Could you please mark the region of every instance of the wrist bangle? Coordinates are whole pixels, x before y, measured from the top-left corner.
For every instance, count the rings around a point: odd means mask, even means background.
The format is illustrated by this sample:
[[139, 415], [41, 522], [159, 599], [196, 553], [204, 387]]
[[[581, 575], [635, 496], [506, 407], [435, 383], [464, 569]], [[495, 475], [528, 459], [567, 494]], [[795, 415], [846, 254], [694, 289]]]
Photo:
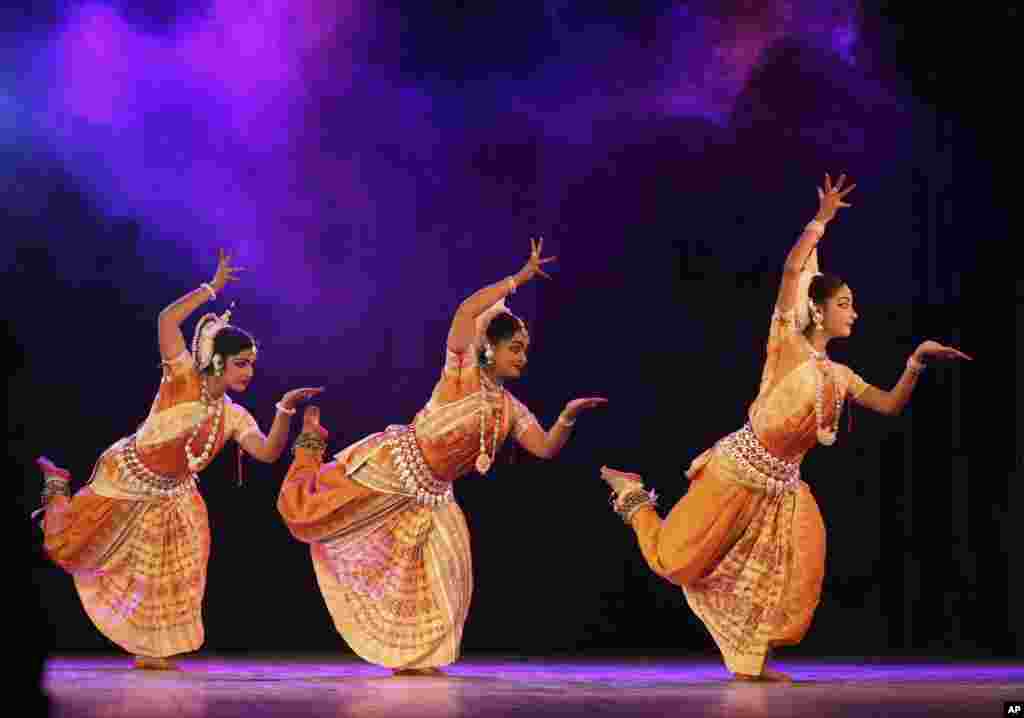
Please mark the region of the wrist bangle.
[[278, 411], [290, 416], [294, 415], [297, 411], [294, 409], [287, 409], [280, 401], [275, 404], [275, 407]]
[[567, 427], [572, 427], [576, 423], [575, 419], [570, 420], [566, 419], [563, 415], [560, 415], [557, 421], [557, 423]]
[[810, 231], [815, 233], [819, 235], [824, 235], [826, 228], [825, 223], [819, 220], [815, 219], [808, 223], [805, 227], [805, 231]]
[[907, 364], [907, 368], [911, 371], [916, 374], [922, 372], [925, 368], [925, 364], [914, 359], [912, 354], [908, 359]]
[[199, 286], [205, 290], [210, 294], [211, 301], [216, 301], [217, 295], [215, 291], [209, 283], [204, 282]]
[[509, 277], [508, 280], [510, 290], [509, 294], [515, 294], [517, 287], [514, 277]]

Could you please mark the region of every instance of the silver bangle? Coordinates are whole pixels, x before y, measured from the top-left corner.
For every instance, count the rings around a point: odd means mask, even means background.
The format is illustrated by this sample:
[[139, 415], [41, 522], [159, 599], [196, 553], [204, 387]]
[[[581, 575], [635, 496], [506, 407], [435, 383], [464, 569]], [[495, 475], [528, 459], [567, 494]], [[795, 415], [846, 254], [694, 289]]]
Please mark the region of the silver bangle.
[[570, 420], [566, 419], [561, 414], [556, 422], [567, 427], [572, 427], [576, 423], [576, 419]]
[[515, 294], [517, 287], [517, 285], [513, 277], [508, 277], [508, 281], [510, 288], [510, 294]]
[[824, 235], [826, 228], [825, 223], [819, 220], [813, 220], [805, 226], [805, 231], [810, 231], [814, 232], [819, 235]]
[[206, 290], [209, 294], [212, 301], [216, 301], [217, 295], [215, 291], [209, 283], [204, 282], [199, 286]]
[[275, 407], [278, 411], [290, 416], [294, 415], [296, 413], [296, 409], [289, 409], [283, 406], [280, 401], [275, 404]]

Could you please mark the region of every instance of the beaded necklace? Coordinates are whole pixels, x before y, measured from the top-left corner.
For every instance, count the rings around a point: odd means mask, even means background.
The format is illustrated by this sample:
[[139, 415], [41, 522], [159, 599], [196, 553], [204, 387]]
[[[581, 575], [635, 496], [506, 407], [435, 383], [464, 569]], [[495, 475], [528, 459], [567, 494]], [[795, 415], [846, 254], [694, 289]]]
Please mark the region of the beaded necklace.
[[[839, 422], [843, 401], [836, 384], [832, 364], [824, 351], [818, 352], [805, 337], [809, 351], [815, 360], [815, 376], [816, 380], [815, 403], [815, 410], [817, 437], [820, 444], [827, 446], [834, 444], [837, 438]], [[834, 415], [831, 427], [824, 427], [822, 421], [824, 384], [826, 378], [832, 378], [833, 382], [834, 404]]]
[[[185, 445], [185, 451], [190, 471], [195, 472], [211, 458], [214, 443], [219, 432], [223, 416], [224, 402], [223, 396], [217, 400], [211, 400], [205, 379], [201, 385], [201, 401], [204, 412], [203, 418], [197, 423]], [[202, 427], [213, 413], [213, 419], [210, 430], [202, 452], [198, 457], [193, 454], [192, 446]]]
[[[480, 408], [480, 452], [476, 460], [475, 466], [478, 472], [482, 475], [486, 474], [493, 464], [497, 449], [497, 441], [501, 416], [500, 410], [494, 412], [494, 427], [490, 454], [488, 454], [485, 441], [486, 425], [486, 417], [489, 405], [488, 383], [491, 381], [481, 371]], [[498, 385], [499, 398], [503, 404], [504, 396], [504, 387]]]

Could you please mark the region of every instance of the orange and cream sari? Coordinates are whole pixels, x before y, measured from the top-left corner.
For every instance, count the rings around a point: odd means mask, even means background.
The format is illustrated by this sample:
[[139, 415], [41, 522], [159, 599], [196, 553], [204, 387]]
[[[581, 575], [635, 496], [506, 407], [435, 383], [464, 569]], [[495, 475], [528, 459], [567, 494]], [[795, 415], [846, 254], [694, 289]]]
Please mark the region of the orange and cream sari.
[[309, 545], [316, 578], [337, 630], [360, 658], [392, 669], [439, 667], [458, 659], [473, 588], [470, 540], [465, 519], [451, 492], [451, 483], [470, 472], [481, 448], [481, 414], [485, 423], [485, 447], [500, 446], [508, 436], [519, 437], [537, 420], [520, 401], [479, 373], [472, 345], [462, 354], [447, 353], [444, 369], [429, 401], [409, 425], [391, 426], [344, 449], [327, 465], [314, 449], [298, 448], [279, 495], [278, 508], [292, 535]]
[[[167, 657], [197, 649], [203, 643], [204, 631], [201, 616], [210, 540], [206, 506], [196, 487], [196, 476], [189, 468], [184, 447], [196, 426], [201, 425], [193, 444], [204, 446], [215, 423], [200, 401], [201, 378], [188, 352], [166, 364], [160, 388], [146, 420], [135, 434], [117, 441], [99, 457], [89, 482], [72, 497], [51, 496], [43, 514], [44, 548], [50, 558], [71, 574], [87, 615], [105, 636], [132, 654], [150, 657]], [[224, 395], [222, 415], [209, 459], [196, 470], [201, 470], [231, 441], [259, 429], [251, 414]]]
[[[631, 521], [645, 559], [654, 571], [683, 589], [689, 605], [711, 633], [730, 672], [759, 676], [770, 647], [797, 644], [807, 631], [819, 601], [824, 573], [825, 527], [816, 502], [807, 484], [799, 479], [799, 465], [807, 451], [817, 444], [815, 402], [817, 365], [802, 334], [797, 330], [795, 312], [774, 312], [759, 395], [749, 410], [748, 425], [721, 440], [694, 460], [685, 475], [692, 481], [688, 491], [663, 521], [649, 504], [637, 510]], [[831, 425], [843, 400], [859, 396], [869, 386], [846, 366], [831, 362], [832, 374], [823, 387], [823, 424]]]

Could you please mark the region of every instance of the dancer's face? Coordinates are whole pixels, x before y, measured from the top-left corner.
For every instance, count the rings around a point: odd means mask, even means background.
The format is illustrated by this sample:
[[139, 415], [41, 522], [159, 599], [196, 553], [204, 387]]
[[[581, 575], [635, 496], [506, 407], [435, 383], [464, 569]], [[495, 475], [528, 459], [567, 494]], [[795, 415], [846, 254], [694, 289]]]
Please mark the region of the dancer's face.
[[495, 347], [494, 364], [494, 371], [496, 376], [503, 379], [513, 379], [520, 378], [527, 363], [527, 354], [529, 346], [529, 337], [525, 331], [519, 330], [512, 337], [499, 341]]
[[237, 354], [229, 356], [226, 361], [223, 378], [226, 388], [235, 392], [241, 392], [245, 390], [253, 378], [256, 357], [256, 353], [251, 348]]
[[823, 320], [823, 327], [828, 337], [849, 337], [852, 332], [852, 328], [858, 316], [854, 308], [853, 295], [849, 287], [843, 284], [833, 296], [826, 301]]

